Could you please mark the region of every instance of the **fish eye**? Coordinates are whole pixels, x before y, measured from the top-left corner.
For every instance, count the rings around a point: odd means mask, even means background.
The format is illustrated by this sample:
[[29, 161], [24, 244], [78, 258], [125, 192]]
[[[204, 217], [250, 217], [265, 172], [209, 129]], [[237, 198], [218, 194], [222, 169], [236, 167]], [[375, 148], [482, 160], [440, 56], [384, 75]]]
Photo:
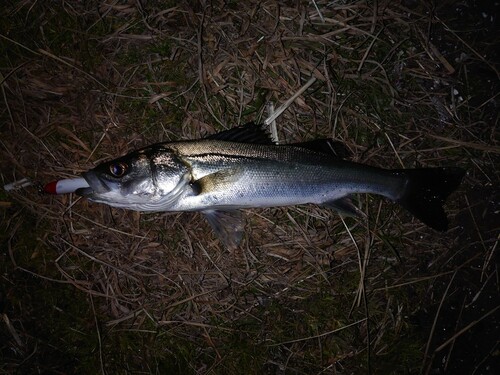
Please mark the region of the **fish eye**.
[[127, 164], [126, 164], [122, 162], [118, 162], [110, 165], [109, 168], [110, 173], [115, 177], [122, 177], [126, 172], [128, 168]]

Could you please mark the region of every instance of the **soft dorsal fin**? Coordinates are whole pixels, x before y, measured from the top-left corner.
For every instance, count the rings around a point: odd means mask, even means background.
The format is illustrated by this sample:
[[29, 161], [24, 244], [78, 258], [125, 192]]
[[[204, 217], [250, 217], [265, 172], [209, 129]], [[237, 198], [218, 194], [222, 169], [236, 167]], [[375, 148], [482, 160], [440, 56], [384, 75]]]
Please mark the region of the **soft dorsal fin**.
[[218, 140], [245, 143], [275, 145], [276, 143], [272, 140], [272, 136], [264, 126], [265, 125], [258, 125], [252, 122], [236, 127], [205, 137], [205, 139]]
[[342, 159], [350, 157], [352, 155], [348, 148], [342, 142], [333, 140], [333, 139], [326, 138], [324, 139], [318, 139], [310, 141], [290, 144], [286, 146], [291, 146], [298, 147], [306, 149], [333, 157]]

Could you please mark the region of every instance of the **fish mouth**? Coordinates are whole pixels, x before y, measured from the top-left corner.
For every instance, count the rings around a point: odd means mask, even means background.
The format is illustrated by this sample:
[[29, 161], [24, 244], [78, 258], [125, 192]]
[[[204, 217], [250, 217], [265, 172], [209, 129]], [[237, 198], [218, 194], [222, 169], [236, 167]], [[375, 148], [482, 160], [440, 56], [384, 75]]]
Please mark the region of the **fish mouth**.
[[111, 190], [104, 181], [101, 180], [97, 174], [93, 171], [89, 171], [82, 174], [82, 177], [88, 182], [89, 187], [77, 189], [75, 193], [78, 195], [85, 197], [88, 197], [96, 193], [99, 194], [103, 194], [108, 192]]

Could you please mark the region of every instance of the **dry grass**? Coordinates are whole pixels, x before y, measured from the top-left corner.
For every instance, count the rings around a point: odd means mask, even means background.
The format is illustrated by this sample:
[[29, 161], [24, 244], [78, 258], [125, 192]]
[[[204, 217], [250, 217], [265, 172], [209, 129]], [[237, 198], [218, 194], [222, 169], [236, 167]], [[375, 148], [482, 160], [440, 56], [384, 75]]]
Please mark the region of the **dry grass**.
[[[62, 4], [22, 1], [2, 9], [1, 48], [2, 125], [0, 171], [4, 184], [27, 177], [35, 186], [1, 193], [3, 280], [2, 370], [8, 373], [39, 368], [54, 372], [149, 373], [177, 372], [208, 373], [390, 373], [431, 373], [437, 368], [452, 372], [465, 346], [483, 324], [497, 324], [498, 292], [497, 248], [498, 182], [498, 67], [492, 53], [495, 40], [470, 40], [470, 33], [459, 35], [459, 20], [442, 18], [447, 11], [412, 1], [344, 2], [209, 2], [66, 2]], [[152, 142], [195, 138], [266, 116], [266, 103], [283, 104], [313, 75], [318, 80], [277, 120], [279, 140], [284, 143], [329, 136], [344, 141], [358, 161], [385, 167], [456, 165], [469, 169], [467, 179], [448, 204], [452, 226], [447, 234], [434, 233], [390, 203], [361, 195], [359, 203], [369, 220], [345, 220], [323, 208], [303, 207], [249, 210], [246, 236], [240, 249], [228, 254], [199, 214], [140, 214], [92, 204], [71, 195], [51, 197], [37, 193], [39, 184], [81, 173], [96, 164]], [[488, 365], [496, 344], [486, 340], [469, 368], [481, 372]], [[31, 292], [44, 293], [43, 301], [30, 300]], [[51, 333], [37, 334], [41, 319]], [[75, 357], [61, 361], [54, 352]]]

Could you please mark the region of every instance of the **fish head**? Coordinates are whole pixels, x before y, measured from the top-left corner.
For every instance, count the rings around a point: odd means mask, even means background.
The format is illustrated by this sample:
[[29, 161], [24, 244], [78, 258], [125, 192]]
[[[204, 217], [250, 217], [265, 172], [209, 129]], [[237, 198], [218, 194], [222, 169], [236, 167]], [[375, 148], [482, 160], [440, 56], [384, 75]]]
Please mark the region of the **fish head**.
[[117, 159], [103, 163], [92, 169], [82, 174], [90, 187], [78, 189], [76, 193], [92, 201], [106, 204], [111, 206], [141, 211], [158, 211], [167, 210], [182, 192], [184, 187], [188, 185], [189, 171], [187, 167], [172, 150], [157, 146], [153, 146], [148, 148], [133, 152]]

